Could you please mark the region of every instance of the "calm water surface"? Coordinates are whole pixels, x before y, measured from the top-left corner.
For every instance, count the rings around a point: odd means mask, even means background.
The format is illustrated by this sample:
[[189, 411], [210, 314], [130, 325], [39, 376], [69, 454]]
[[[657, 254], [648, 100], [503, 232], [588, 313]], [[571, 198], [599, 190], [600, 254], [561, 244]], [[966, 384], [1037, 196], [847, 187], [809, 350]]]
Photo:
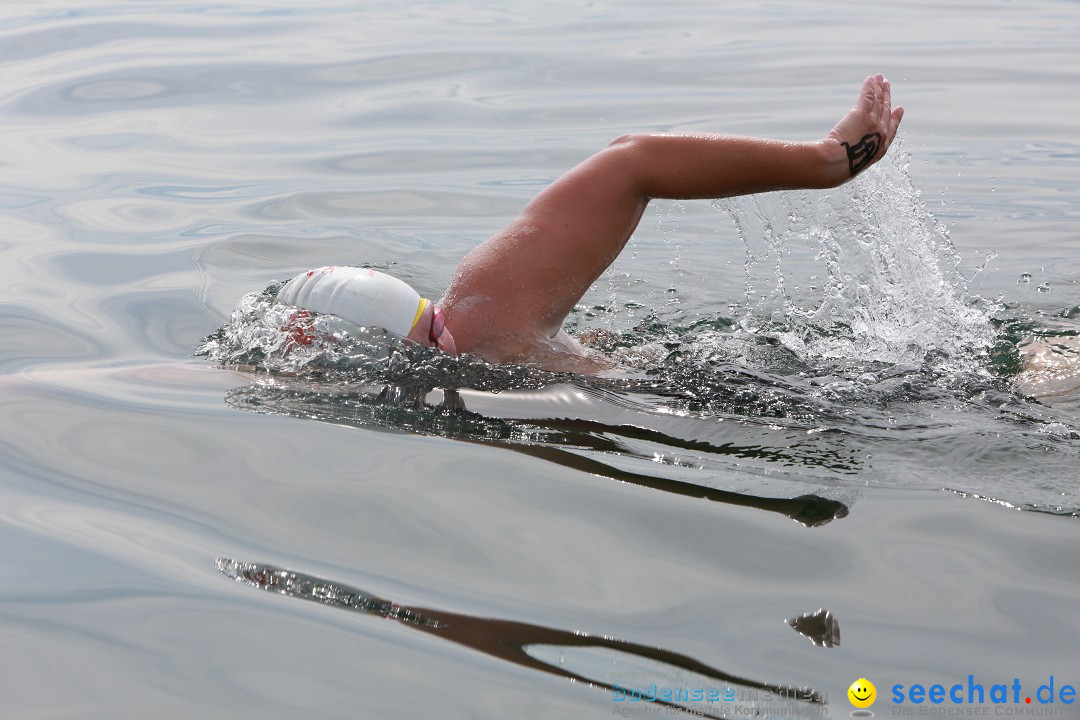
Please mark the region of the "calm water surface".
[[[876, 682], [885, 714], [892, 684], [964, 682], [1077, 683], [1080, 502], [1080, 377], [1069, 367], [1080, 317], [1078, 88], [1080, 5], [1073, 2], [852, 3], [331, 3], [112, 4], [96, 1], [0, 7], [0, 329], [6, 341], [0, 353], [0, 630], [5, 710], [14, 717], [240, 716], [601, 718], [631, 706], [613, 701], [612, 686], [706, 687], [737, 694], [700, 712], [847, 716], [846, 686], [861, 676]], [[261, 293], [300, 270], [328, 263], [382, 266], [437, 297], [461, 255], [513, 217], [540, 188], [618, 134], [630, 131], [712, 131], [815, 140], [849, 107], [862, 76], [882, 70], [908, 111], [895, 155], [859, 181], [831, 193], [786, 193], [719, 203], [655, 203], [622, 257], [572, 314], [571, 327], [610, 329], [617, 370], [592, 379], [385, 351], [384, 345], [325, 343], [300, 356], [283, 356], [275, 309]], [[1019, 378], [1021, 351], [1044, 350], [1051, 369]], [[222, 368], [222, 362], [272, 371], [253, 375]]]

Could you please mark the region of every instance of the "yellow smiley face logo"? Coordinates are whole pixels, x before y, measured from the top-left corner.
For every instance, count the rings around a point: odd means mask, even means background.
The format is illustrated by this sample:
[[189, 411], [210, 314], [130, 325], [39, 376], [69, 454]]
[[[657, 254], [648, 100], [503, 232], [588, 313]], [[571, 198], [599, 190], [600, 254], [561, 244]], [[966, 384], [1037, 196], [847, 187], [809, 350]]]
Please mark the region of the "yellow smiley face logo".
[[871, 682], [864, 678], [860, 678], [851, 685], [848, 690], [848, 697], [852, 705], [858, 708], [868, 708], [873, 704], [876, 698], [876, 688]]

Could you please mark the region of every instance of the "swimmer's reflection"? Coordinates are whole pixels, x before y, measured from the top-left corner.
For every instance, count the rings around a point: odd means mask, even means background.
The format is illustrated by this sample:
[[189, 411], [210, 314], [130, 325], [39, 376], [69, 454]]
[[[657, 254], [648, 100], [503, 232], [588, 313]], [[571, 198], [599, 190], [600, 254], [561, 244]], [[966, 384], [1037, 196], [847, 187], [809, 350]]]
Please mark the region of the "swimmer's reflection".
[[847, 506], [836, 500], [808, 494], [790, 498], [761, 497], [623, 469], [598, 459], [606, 455], [655, 460], [655, 455], [642, 453], [626, 440], [638, 440], [702, 454], [720, 455], [787, 463], [793, 460], [782, 448], [742, 446], [729, 442], [719, 445], [700, 440], [687, 440], [662, 431], [626, 424], [614, 425], [592, 420], [559, 418], [499, 419], [467, 411], [461, 392], [443, 390], [443, 401], [437, 410], [426, 405], [430, 389], [386, 385], [376, 394], [369, 389], [313, 387], [279, 382], [238, 387], [225, 395], [229, 405], [257, 412], [280, 414], [338, 424], [365, 427], [390, 427], [420, 434], [431, 434], [477, 444], [500, 447], [578, 471], [673, 494], [780, 513], [807, 527], [818, 527], [849, 514]]
[[[607, 650], [648, 663], [649, 671], [626, 673], [636, 677], [662, 677], [665, 667], [696, 674], [727, 685], [734, 684], [772, 693], [778, 699], [815, 703], [824, 703], [821, 693], [811, 688], [779, 685], [761, 682], [727, 673], [681, 653], [603, 636], [598, 636], [512, 621], [478, 617], [434, 609], [402, 606], [358, 589], [320, 578], [269, 565], [239, 562], [228, 558], [218, 558], [215, 565], [222, 574], [248, 586], [343, 609], [394, 620], [405, 626], [463, 645], [508, 662], [560, 676], [614, 693], [620, 689], [617, 683], [575, 672], [559, 661], [548, 662], [538, 657], [537, 648], [557, 648], [561, 651], [577, 648]], [[657, 698], [654, 704], [691, 712], [702, 717], [721, 718], [707, 710], [723, 713], [724, 709], [705, 704], [685, 705]], [[610, 657], [605, 657], [608, 678], [614, 678]], [[623, 691], [633, 691], [632, 687], [622, 686]]]

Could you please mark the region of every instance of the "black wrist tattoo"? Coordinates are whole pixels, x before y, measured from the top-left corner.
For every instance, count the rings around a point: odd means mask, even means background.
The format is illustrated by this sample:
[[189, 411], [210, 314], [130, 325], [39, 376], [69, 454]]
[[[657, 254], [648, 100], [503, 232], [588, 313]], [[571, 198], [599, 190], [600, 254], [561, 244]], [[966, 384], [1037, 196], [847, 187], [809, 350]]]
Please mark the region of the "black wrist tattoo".
[[842, 142], [846, 150], [849, 163], [850, 173], [852, 177], [872, 162], [878, 151], [882, 139], [880, 133], [875, 132], [864, 135], [854, 146], [846, 142]]

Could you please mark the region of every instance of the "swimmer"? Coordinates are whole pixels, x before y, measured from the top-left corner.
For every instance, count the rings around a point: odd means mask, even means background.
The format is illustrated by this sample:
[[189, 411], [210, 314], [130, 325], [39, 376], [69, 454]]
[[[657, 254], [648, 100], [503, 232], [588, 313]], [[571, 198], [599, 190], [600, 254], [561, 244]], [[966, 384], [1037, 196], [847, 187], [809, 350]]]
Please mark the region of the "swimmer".
[[881, 159], [893, 142], [904, 108], [892, 108], [890, 84], [880, 74], [866, 77], [855, 105], [820, 142], [794, 142], [709, 134], [637, 134], [621, 136], [547, 187], [509, 225], [467, 254], [457, 268], [442, 299], [431, 303], [402, 281], [373, 270], [332, 266], [300, 274], [282, 287], [278, 299], [309, 311], [335, 314], [361, 326], [380, 327], [409, 340], [453, 354], [468, 353], [496, 363], [538, 364], [551, 369], [583, 369], [586, 350], [562, 329], [563, 322], [578, 301], [621, 252], [651, 199], [709, 199], [780, 190], [838, 187]]

